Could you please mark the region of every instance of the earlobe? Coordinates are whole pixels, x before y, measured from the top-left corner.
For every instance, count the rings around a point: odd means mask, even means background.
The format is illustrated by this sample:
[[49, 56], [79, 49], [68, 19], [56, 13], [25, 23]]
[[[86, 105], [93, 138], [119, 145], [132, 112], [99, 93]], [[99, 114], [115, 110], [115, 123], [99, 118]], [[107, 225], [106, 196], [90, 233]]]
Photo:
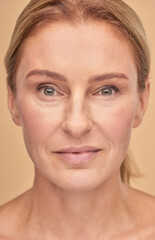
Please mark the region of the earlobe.
[[148, 79], [146, 79], [145, 84], [145, 89], [140, 92], [139, 95], [139, 99], [137, 108], [136, 113], [134, 118], [133, 127], [134, 128], [138, 127], [141, 123], [143, 119], [143, 117], [148, 106], [149, 99], [150, 93], [150, 80]]
[[16, 106], [15, 95], [12, 91], [8, 85], [7, 85], [8, 101], [8, 107], [9, 109], [13, 120], [16, 125], [21, 126], [21, 123], [18, 111]]

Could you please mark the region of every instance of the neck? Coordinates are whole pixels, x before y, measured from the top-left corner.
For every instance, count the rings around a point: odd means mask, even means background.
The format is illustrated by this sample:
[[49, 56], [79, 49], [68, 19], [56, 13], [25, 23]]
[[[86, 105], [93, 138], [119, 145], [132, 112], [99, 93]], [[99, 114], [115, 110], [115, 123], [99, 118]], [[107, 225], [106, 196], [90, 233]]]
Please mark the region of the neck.
[[92, 190], [80, 192], [75, 192], [67, 191], [62, 189], [50, 182], [50, 183], [44, 178], [37, 173], [32, 190], [31, 195], [31, 208], [29, 221], [29, 225], [32, 226], [35, 224], [35, 226], [40, 226], [37, 232], [48, 233], [50, 232], [52, 239], [78, 239], [101, 239], [98, 237], [103, 237], [103, 233], [113, 226], [111, 224], [119, 222], [122, 215], [123, 220], [126, 214], [127, 215], [125, 200], [125, 188], [121, 182], [118, 173], [111, 179], [103, 184]]

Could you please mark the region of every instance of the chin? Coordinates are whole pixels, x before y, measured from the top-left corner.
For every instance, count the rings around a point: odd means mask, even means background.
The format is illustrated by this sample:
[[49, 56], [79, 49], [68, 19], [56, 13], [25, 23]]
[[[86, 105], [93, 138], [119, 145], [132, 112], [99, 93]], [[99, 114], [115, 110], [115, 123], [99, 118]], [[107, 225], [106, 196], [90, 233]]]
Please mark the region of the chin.
[[96, 188], [97, 188], [106, 181], [103, 177], [99, 177], [99, 174], [98, 174], [93, 171], [88, 170], [84, 169], [78, 170], [80, 169], [75, 169], [70, 171], [73, 171], [68, 174], [64, 174], [66, 175], [64, 176], [57, 181], [55, 181], [55, 185], [56, 185], [62, 189], [67, 191], [71, 191], [75, 192], [80, 191], [88, 191], [93, 190]]

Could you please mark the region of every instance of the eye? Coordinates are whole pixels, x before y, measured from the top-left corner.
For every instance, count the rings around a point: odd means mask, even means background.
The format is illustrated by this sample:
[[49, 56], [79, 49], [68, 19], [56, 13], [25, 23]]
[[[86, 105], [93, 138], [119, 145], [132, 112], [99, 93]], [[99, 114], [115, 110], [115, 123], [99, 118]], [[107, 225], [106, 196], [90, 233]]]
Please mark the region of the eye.
[[55, 89], [54, 89], [50, 87], [44, 87], [43, 90], [44, 95], [49, 96], [53, 96], [54, 95]]
[[109, 96], [119, 92], [121, 91], [115, 86], [113, 85], [107, 85], [105, 86], [98, 91], [97, 93], [100, 93], [101, 91], [101, 95], [105, 96]]
[[105, 88], [101, 89], [102, 95], [111, 95], [113, 93], [113, 89], [109, 88], [107, 88], [103, 89]]
[[47, 85], [42, 85], [38, 87], [37, 86], [37, 90], [41, 92], [43, 95], [48, 96], [55, 96], [55, 93], [59, 93], [58, 92], [54, 87]]

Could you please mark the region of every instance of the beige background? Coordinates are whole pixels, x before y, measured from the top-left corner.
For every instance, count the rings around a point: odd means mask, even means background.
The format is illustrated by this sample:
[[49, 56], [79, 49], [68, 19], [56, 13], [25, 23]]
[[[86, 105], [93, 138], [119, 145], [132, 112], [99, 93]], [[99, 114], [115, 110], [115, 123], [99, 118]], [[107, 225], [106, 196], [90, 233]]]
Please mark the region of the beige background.
[[[33, 166], [25, 149], [23, 141], [21, 128], [14, 125], [11, 119], [7, 106], [7, 99], [5, 79], [6, 77], [3, 61], [4, 56], [7, 49], [16, 19], [23, 8], [30, 0], [0, 0], [0, 67], [0, 115], [1, 113], [0, 121], [0, 205], [6, 202], [20, 194], [32, 186], [33, 180]], [[152, 56], [151, 84], [151, 94], [149, 107], [142, 124], [138, 129], [134, 129], [130, 148], [137, 164], [143, 174], [143, 178], [132, 181], [132, 186], [149, 193], [155, 195], [155, 136], [155, 68], [152, 66], [155, 66], [155, 30], [154, 26], [155, 18], [155, 0], [125, 0], [139, 15], [144, 25], [147, 34]]]

